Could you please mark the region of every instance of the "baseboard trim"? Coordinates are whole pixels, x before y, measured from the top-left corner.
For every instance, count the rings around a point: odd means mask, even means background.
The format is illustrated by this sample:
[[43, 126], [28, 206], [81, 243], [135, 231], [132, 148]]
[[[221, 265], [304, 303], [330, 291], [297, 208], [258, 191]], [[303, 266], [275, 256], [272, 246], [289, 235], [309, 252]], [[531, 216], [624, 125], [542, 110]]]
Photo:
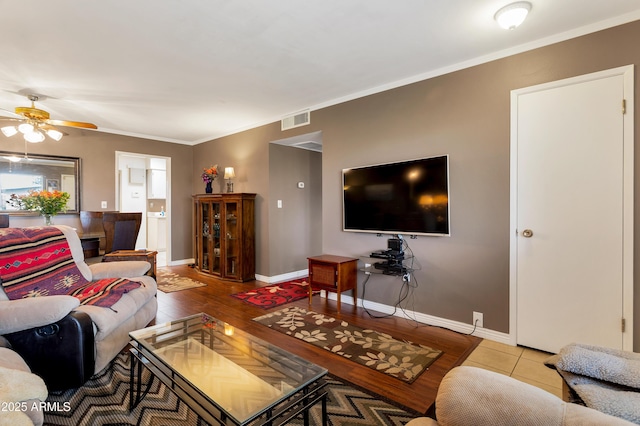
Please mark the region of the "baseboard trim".
[[308, 268], [303, 270], [295, 271], [283, 274], [272, 276], [271, 277], [262, 275], [256, 274], [256, 280], [258, 281], [265, 282], [269, 284], [286, 281], [292, 280], [300, 278], [307, 277], [308, 275]]
[[167, 264], [169, 266], [176, 266], [180, 265], [191, 264], [195, 263], [195, 259], [193, 258], [189, 259], [184, 259], [180, 260], [168, 261]]
[[[496, 331], [484, 328], [476, 328], [474, 332], [472, 325], [426, 314], [405, 309], [394, 309], [396, 307], [370, 301], [364, 301], [366, 308], [382, 313], [396, 316], [416, 321], [423, 324], [440, 327], [464, 334], [471, 334], [478, 337], [494, 341], [508, 345], [515, 346], [509, 334]], [[353, 296], [341, 295], [341, 303], [346, 304], [353, 305]], [[331, 300], [337, 300], [337, 294], [332, 292], [328, 292], [328, 298]], [[358, 306], [363, 307], [363, 300], [358, 298]], [[326, 292], [322, 291], [321, 296], [327, 297]]]
[[[513, 339], [509, 334], [484, 328], [477, 328], [473, 331], [473, 325], [451, 320], [405, 309], [396, 309], [392, 306], [370, 301], [364, 301], [367, 309], [404, 318], [428, 325], [440, 327], [464, 334], [469, 334], [473, 332], [474, 336], [494, 341], [508, 345], [515, 346]], [[308, 269], [291, 272], [270, 277], [256, 274], [256, 280], [270, 284], [280, 282], [296, 279], [308, 276]], [[341, 303], [345, 304], [354, 305], [354, 300], [352, 296], [341, 294]], [[331, 300], [337, 300], [337, 293], [321, 291], [321, 297], [327, 297]], [[358, 298], [358, 306], [363, 306], [363, 300]]]

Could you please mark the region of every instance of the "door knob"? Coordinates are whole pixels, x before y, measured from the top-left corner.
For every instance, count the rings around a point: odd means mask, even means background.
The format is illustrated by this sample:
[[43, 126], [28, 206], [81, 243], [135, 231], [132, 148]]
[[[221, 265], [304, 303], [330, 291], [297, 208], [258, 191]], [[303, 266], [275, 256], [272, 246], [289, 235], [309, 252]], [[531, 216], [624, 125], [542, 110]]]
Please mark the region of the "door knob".
[[529, 229], [524, 229], [522, 233], [523, 237], [527, 238], [531, 238], [533, 235], [533, 231]]

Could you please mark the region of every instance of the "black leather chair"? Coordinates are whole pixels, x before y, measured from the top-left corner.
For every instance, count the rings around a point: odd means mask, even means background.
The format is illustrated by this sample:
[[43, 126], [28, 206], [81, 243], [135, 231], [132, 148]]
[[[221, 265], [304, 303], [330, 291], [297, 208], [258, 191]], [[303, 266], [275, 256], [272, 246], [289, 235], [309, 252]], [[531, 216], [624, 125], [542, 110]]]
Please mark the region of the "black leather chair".
[[105, 250], [105, 254], [120, 250], [134, 250], [139, 231], [141, 226], [142, 216], [142, 212], [121, 213], [123, 212], [105, 212], [103, 215], [103, 225], [106, 239]]

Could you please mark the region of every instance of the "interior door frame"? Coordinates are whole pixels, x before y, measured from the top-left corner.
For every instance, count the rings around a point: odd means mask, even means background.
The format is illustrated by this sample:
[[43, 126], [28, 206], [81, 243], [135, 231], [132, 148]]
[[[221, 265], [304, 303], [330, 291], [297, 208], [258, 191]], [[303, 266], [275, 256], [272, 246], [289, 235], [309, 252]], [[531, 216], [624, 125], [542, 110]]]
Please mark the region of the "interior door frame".
[[[119, 169], [121, 157], [139, 157], [148, 160], [153, 158], [157, 158], [166, 160], [166, 194], [165, 211], [168, 217], [167, 221], [173, 220], [173, 215], [171, 211], [171, 157], [167, 157], [160, 155], [154, 155], [137, 153], [122, 151], [115, 151], [115, 183], [116, 193], [115, 208], [119, 211], [121, 207], [120, 202], [122, 189], [120, 185], [120, 171]], [[172, 240], [171, 221], [166, 224], [166, 262], [167, 266], [173, 266], [171, 249], [172, 245]], [[147, 199], [147, 183], [145, 178], [144, 195], [146, 201]], [[146, 210], [143, 214], [143, 224], [147, 226]]]
[[[634, 305], [633, 301], [634, 275], [634, 139], [634, 65], [628, 65], [598, 72], [532, 86], [511, 91], [511, 102], [510, 167], [510, 230], [509, 317], [509, 341], [513, 346], [517, 345], [517, 241], [518, 169], [517, 165], [518, 155], [518, 97], [530, 93], [616, 76], [623, 76], [623, 90], [622, 99], [626, 100], [625, 111], [622, 115], [623, 125], [623, 253], [622, 265], [623, 293], [622, 309], [625, 322], [625, 330], [623, 334], [623, 349], [633, 351], [633, 321]], [[621, 102], [621, 114], [623, 106]]]

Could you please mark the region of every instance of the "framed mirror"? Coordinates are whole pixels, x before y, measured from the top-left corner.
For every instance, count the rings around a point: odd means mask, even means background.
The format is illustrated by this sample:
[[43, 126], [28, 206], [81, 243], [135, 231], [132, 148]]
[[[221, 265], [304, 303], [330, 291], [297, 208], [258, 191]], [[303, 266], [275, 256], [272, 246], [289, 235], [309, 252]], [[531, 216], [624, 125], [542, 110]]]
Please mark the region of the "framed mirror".
[[14, 152], [0, 151], [0, 213], [8, 213], [14, 215], [33, 215], [39, 213], [21, 210], [11, 206], [8, 202], [12, 194], [19, 195], [25, 195], [32, 191], [57, 190], [69, 193], [70, 197], [67, 206], [66, 213], [80, 213], [80, 158], [48, 155], [32, 154], [27, 155]]

